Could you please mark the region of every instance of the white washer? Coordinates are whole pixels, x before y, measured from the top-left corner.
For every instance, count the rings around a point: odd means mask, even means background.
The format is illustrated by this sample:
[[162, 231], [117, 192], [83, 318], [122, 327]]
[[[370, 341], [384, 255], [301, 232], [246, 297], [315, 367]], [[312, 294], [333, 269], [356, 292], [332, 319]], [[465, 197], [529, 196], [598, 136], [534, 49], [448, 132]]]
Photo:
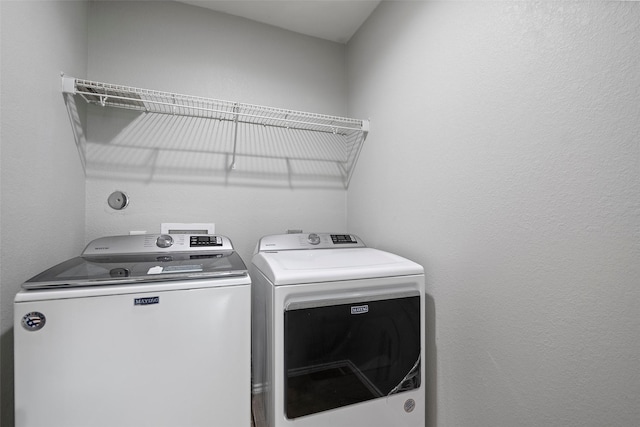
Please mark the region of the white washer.
[[91, 242], [81, 256], [57, 265], [24, 283], [14, 302], [15, 386], [15, 427], [173, 427], [250, 426], [250, 296], [251, 284], [245, 265], [227, 237], [211, 235], [141, 235], [101, 238]]
[[356, 235], [313, 233], [265, 236], [258, 243], [250, 268], [252, 283], [252, 376], [256, 424], [271, 427], [322, 427], [357, 426], [380, 427], [396, 426], [423, 427], [425, 423], [425, 334], [424, 271], [422, 266], [394, 254], [366, 247]]

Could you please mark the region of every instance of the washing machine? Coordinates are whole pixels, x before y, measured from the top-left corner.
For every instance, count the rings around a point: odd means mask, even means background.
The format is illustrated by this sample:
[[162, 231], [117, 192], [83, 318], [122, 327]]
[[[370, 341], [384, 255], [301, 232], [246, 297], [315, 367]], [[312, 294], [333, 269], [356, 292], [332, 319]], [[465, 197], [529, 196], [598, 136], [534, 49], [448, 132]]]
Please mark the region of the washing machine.
[[15, 427], [205, 427], [218, 426], [249, 427], [251, 423], [250, 395], [250, 326], [251, 284], [246, 267], [227, 237], [216, 235], [136, 235], [100, 238], [90, 243], [81, 255], [53, 267], [24, 283], [14, 302], [15, 392]]
[[330, 427], [349, 426], [385, 427], [394, 426], [425, 427], [425, 332], [424, 271], [422, 266], [395, 254], [367, 247], [358, 236], [346, 234], [312, 233], [264, 236], [258, 243], [249, 269], [252, 280], [252, 389], [256, 425], [272, 427]]

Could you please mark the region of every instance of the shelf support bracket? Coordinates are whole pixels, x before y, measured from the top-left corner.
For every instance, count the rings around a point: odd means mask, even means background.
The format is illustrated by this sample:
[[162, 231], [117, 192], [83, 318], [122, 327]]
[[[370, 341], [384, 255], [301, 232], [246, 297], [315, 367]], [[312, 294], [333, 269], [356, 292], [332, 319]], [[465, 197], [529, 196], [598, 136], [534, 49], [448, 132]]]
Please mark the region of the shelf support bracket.
[[67, 76], [63, 73], [61, 73], [62, 92], [65, 93], [69, 93], [73, 95], [77, 94], [76, 93], [76, 83], [75, 85], [76, 80], [75, 78]]
[[86, 147], [86, 136], [84, 133], [81, 121], [74, 98], [76, 91], [75, 78], [68, 77], [61, 73], [61, 79], [63, 97], [65, 105], [71, 125], [72, 131], [76, 145], [79, 154], [82, 167], [86, 175], [87, 170]]
[[235, 114], [234, 115], [234, 133], [233, 148], [232, 161], [230, 167], [231, 171], [236, 169], [236, 154], [238, 130], [238, 125], [239, 107], [238, 103], [236, 103], [233, 109]]

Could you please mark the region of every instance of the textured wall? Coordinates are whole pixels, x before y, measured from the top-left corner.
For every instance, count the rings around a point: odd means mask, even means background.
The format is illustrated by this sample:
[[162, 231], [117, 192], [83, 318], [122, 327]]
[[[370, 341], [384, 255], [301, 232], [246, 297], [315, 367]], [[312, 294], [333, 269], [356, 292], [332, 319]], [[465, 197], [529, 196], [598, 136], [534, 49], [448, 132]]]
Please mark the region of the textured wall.
[[0, 257], [1, 263], [0, 289], [2, 348], [1, 356], [2, 410], [0, 425], [9, 427], [13, 425], [13, 299], [22, 282], [50, 266], [78, 254], [84, 244], [84, 214], [85, 192], [84, 178], [60, 88], [60, 72], [86, 73], [87, 25], [85, 2], [30, 1], [26, 2], [1, 1], [0, 6], [1, 20], [1, 151], [1, 191], [0, 195], [1, 229]]
[[640, 153], [640, 3], [626, 2], [384, 2], [347, 47], [350, 115], [371, 117], [372, 128], [348, 193], [348, 229], [365, 237], [368, 243], [402, 254], [425, 265], [435, 339], [431, 336], [430, 426], [631, 426], [640, 424]]

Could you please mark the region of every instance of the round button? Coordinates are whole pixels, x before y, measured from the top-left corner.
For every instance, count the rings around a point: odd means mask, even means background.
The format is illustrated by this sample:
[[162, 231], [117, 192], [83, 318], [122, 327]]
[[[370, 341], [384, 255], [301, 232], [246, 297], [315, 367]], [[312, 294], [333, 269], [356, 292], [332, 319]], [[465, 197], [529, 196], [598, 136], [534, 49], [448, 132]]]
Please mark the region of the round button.
[[156, 243], [156, 245], [161, 248], [167, 248], [173, 245], [173, 238], [169, 235], [161, 235], [157, 238]]
[[404, 404], [404, 408], [405, 412], [409, 413], [413, 411], [414, 410], [416, 406], [416, 402], [412, 399], [407, 399]]
[[313, 245], [318, 245], [320, 242], [320, 237], [319, 235], [315, 233], [311, 233], [308, 237], [308, 242]]

